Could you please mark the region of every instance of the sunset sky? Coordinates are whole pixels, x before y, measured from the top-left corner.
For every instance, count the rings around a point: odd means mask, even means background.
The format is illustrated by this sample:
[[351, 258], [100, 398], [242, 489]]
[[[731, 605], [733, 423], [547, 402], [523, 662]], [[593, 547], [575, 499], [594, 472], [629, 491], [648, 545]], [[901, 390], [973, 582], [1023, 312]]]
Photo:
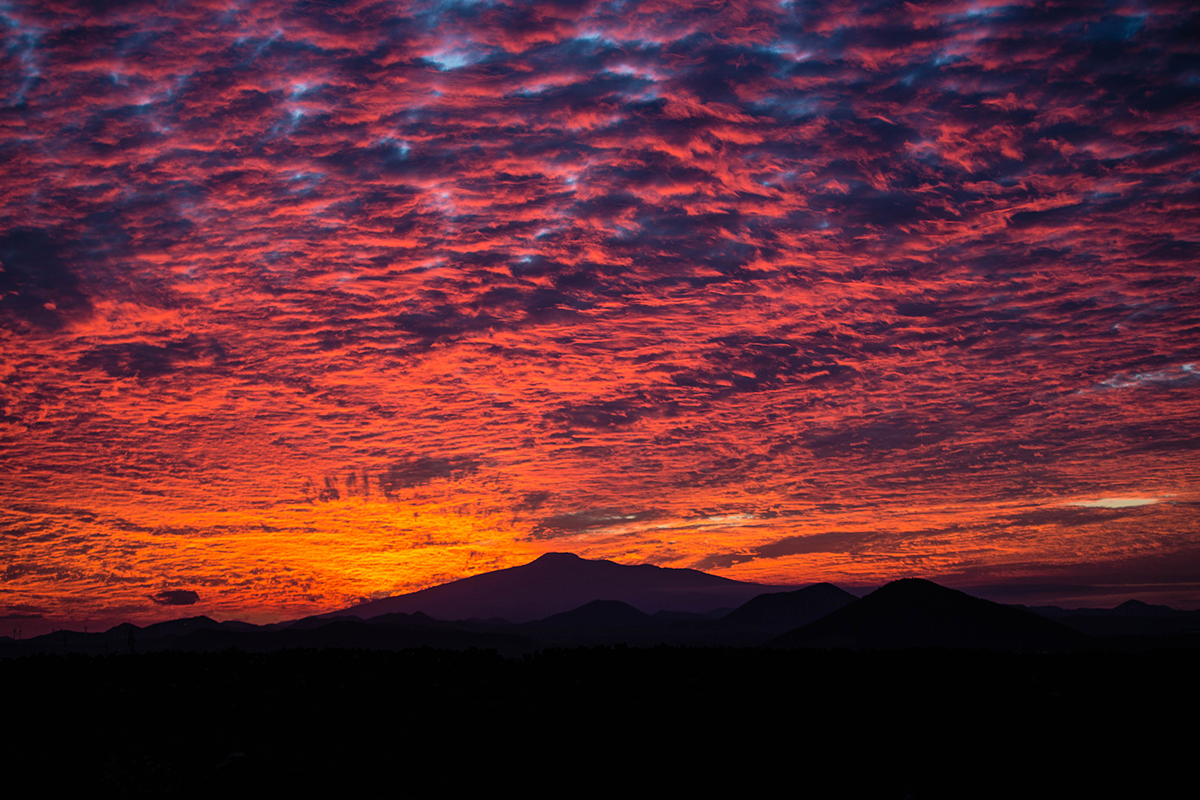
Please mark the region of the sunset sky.
[[1200, 15], [1190, 3], [530, 2], [42, 2], [0, 2], [0, 629], [204, 614], [262, 622], [323, 611], [528, 561], [547, 551], [703, 570], [735, 579], [795, 585], [827, 580], [855, 590], [914, 575], [1007, 602], [1110, 606], [1129, 598], [1200, 607]]

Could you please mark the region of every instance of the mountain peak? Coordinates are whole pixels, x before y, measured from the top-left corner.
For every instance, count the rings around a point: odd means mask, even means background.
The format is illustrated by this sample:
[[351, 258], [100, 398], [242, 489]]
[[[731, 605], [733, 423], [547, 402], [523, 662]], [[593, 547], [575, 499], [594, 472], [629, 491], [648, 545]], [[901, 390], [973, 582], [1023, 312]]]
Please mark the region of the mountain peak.
[[741, 582], [690, 569], [664, 568], [652, 565], [624, 565], [605, 560], [590, 560], [571, 553], [552, 552], [519, 566], [483, 573], [409, 594], [380, 599], [341, 611], [367, 619], [384, 614], [423, 612], [438, 620], [502, 618], [511, 622], [525, 622], [572, 610], [597, 599], [620, 600], [647, 614], [666, 609], [702, 613], [721, 606], [740, 605], [756, 595], [788, 588]]
[[1133, 617], [1162, 617], [1173, 616], [1177, 614], [1176, 610], [1167, 606], [1150, 604], [1134, 599], [1130, 599], [1115, 607], [1113, 613], [1120, 616]]
[[984, 648], [998, 650], [1059, 650], [1077, 646], [1085, 637], [1073, 630], [1027, 611], [996, 604], [923, 579], [910, 578], [891, 582], [872, 593], [806, 626], [785, 634], [774, 641], [778, 647], [848, 647], [864, 649], [889, 649], [911, 647]]
[[656, 622], [653, 618], [625, 602], [609, 600], [595, 600], [573, 610], [553, 615], [543, 620], [531, 623], [530, 625], [548, 627], [582, 626], [599, 627], [628, 627], [649, 625]]
[[847, 605], [856, 600], [855, 596], [829, 583], [819, 583], [795, 591], [761, 594], [724, 617], [724, 622], [780, 633], [803, 626]]
[[550, 552], [542, 555], [530, 563], [562, 563], [575, 562], [585, 560], [573, 553], [565, 552]]
[[934, 592], [940, 592], [955, 591], [927, 579], [910, 577], [895, 580], [886, 584], [877, 591], [887, 590], [889, 592], [913, 592], [917, 591]]

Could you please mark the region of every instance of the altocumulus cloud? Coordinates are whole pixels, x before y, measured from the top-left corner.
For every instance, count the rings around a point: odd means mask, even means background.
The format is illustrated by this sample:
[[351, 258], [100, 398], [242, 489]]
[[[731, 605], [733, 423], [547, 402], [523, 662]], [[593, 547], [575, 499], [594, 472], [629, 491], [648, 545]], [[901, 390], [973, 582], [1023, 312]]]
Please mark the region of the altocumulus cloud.
[[[1079, 552], [1113, 566], [1107, 583], [1138, 579], [1139, 564], [1200, 552], [1191, 501], [1200, 485], [1200, 276], [1199, 14], [1188, 3], [898, 2], [448, 2], [212, 4], [44, 0], [0, 4], [0, 526], [0, 563], [18, 565], [4, 590], [50, 615], [83, 597], [108, 608], [141, 606], [163, 576], [222, 589], [205, 603], [300, 612], [526, 560], [548, 547], [780, 582], [995, 570], [1014, 576], [1075, 570]], [[1179, 499], [1136, 509], [1064, 507], [1075, 498], [1167, 497]], [[1051, 508], [1035, 525], [999, 524]]]

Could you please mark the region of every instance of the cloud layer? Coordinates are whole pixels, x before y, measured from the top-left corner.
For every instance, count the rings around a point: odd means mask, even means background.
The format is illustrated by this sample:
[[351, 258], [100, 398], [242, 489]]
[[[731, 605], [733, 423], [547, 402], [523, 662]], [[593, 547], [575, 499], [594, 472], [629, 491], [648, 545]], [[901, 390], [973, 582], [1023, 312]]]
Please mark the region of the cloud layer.
[[[1200, 392], [1200, 46], [1200, 16], [1186, 3], [810, 3], [236, 3], [49, 2], [0, 5], [0, 449], [0, 551], [8, 613], [95, 614], [141, 609], [166, 586], [201, 586], [202, 606], [221, 613], [296, 614], [524, 561], [545, 550], [710, 569], [745, 580], [868, 583], [911, 574], [976, 583], [1059, 581], [1151, 586], [1196, 605]], [[1142, 508], [1111, 508], [1092, 502], [1117, 496], [1162, 499]]]

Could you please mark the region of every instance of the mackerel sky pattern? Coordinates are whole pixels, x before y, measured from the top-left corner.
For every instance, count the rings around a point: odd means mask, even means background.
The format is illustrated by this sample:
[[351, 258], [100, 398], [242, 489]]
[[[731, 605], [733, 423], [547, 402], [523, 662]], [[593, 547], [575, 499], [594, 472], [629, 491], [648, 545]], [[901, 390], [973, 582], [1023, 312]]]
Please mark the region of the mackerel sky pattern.
[[912, 574], [1001, 599], [1107, 605], [1127, 597], [1200, 606], [1200, 17], [1191, 3], [369, 2], [70, 2], [0, 3], [0, 613], [15, 622], [208, 614], [256, 619], [298, 615], [520, 563], [549, 551], [707, 570], [752, 581], [868, 586]]

